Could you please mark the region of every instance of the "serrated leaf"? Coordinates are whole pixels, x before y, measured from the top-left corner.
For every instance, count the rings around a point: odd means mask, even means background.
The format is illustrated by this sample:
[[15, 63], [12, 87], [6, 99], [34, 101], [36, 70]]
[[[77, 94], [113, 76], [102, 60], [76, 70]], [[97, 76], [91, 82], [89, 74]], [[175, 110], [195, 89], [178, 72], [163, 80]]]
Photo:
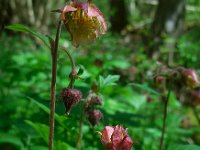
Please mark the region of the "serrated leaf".
[[166, 150], [200, 150], [200, 146], [194, 145], [181, 145], [173, 144], [175, 145], [170, 145], [168, 149]]
[[34, 123], [28, 120], [24, 121], [33, 128], [35, 129], [38, 134], [40, 134], [40, 135], [47, 144], [48, 144], [49, 134], [49, 127], [47, 125], [39, 123]]
[[101, 76], [99, 76], [99, 86], [100, 88], [112, 85], [115, 85], [115, 82], [119, 80], [120, 76], [118, 75], [109, 75], [105, 78]]
[[31, 29], [21, 24], [13, 24], [15, 25], [10, 25], [5, 27], [5, 29], [7, 29], [20, 32], [25, 32], [30, 33], [34, 36], [37, 37], [44, 42], [45, 45], [50, 48], [49, 43], [49, 41], [47, 37], [34, 31]]

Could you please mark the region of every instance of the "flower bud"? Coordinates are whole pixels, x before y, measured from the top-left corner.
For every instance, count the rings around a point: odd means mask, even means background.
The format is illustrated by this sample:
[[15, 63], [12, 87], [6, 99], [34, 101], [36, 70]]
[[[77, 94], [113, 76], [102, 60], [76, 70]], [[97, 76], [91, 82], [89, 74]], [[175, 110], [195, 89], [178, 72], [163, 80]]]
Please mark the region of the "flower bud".
[[101, 98], [97, 96], [93, 96], [91, 99], [92, 106], [93, 105], [102, 105], [102, 99]]
[[94, 108], [95, 105], [102, 105], [102, 99], [94, 93], [91, 93], [87, 96], [85, 105], [84, 109], [86, 112]]
[[87, 2], [80, 2], [74, 1], [67, 3], [67, 4], [64, 8], [61, 13], [60, 18], [64, 23], [67, 29], [71, 36], [73, 45], [76, 47], [77, 47], [82, 44], [88, 44], [94, 42], [96, 38], [105, 33], [107, 29], [107, 26], [102, 13], [101, 12], [94, 4], [91, 4], [91, 1]]
[[186, 87], [193, 88], [197, 87], [199, 84], [199, 78], [195, 70], [193, 69], [187, 69], [183, 70], [182, 74], [183, 80], [185, 84]]
[[158, 87], [159, 86], [163, 84], [165, 84], [166, 80], [166, 78], [162, 76], [157, 76], [155, 79], [155, 83]]
[[200, 105], [200, 92], [198, 91], [192, 91], [191, 94], [191, 105], [194, 106]]
[[69, 113], [71, 109], [75, 104], [79, 103], [82, 97], [82, 93], [78, 90], [76, 89], [64, 88], [61, 93], [61, 98], [64, 104], [65, 108], [65, 113], [68, 114], [69, 114]]
[[131, 150], [131, 148], [133, 144], [133, 142], [129, 136], [127, 132], [127, 129], [124, 129], [122, 126], [118, 125], [114, 127], [110, 126], [106, 126], [101, 133], [101, 140], [103, 144], [104, 145], [106, 150]]
[[159, 89], [160, 92], [165, 92], [166, 88], [166, 77], [160, 76], [156, 76], [154, 82], [155, 82], [155, 86]]
[[91, 125], [94, 126], [99, 123], [99, 121], [103, 116], [103, 114], [98, 110], [89, 110], [91, 111], [87, 111], [87, 118]]

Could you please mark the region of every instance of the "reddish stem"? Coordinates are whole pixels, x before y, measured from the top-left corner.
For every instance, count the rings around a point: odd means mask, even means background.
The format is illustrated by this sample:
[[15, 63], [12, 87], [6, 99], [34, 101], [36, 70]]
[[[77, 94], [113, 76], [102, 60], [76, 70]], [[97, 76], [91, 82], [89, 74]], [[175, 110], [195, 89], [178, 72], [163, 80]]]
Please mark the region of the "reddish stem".
[[50, 120], [49, 137], [49, 150], [53, 150], [53, 146], [54, 130], [54, 119], [55, 107], [55, 103], [56, 87], [56, 80], [57, 64], [57, 54], [59, 38], [60, 34], [61, 26], [61, 21], [59, 21], [57, 28], [56, 36], [55, 40], [55, 44], [54, 42], [52, 49], [51, 47], [52, 53], [52, 72], [51, 89], [51, 96], [50, 113]]

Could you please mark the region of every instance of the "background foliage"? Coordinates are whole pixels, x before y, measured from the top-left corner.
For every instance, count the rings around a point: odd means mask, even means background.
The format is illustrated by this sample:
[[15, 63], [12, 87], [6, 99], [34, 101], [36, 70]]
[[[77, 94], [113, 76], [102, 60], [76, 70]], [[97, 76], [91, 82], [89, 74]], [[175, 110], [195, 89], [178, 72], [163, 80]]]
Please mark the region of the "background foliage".
[[[104, 117], [100, 124], [93, 128], [90, 125], [87, 120], [84, 120], [83, 133], [83, 148], [88, 150], [103, 149], [99, 136], [96, 131], [101, 131], [104, 126], [122, 124], [128, 131], [133, 140], [139, 143], [132, 149], [143, 150], [157, 150], [161, 134], [163, 105], [159, 98], [160, 94], [153, 85], [153, 76], [157, 67], [159, 62], [167, 64], [171, 47], [165, 45], [171, 43], [175, 43], [174, 49], [173, 66], [182, 66], [194, 68], [199, 72], [200, 24], [200, 17], [199, 12], [200, 2], [197, 0], [188, 0], [186, 4], [186, 10], [183, 24], [184, 28], [179, 36], [175, 38], [173, 34], [165, 33], [162, 44], [156, 49], [154, 54], [150, 56], [148, 50], [153, 41], [151, 37], [151, 25], [158, 5], [153, 1], [124, 0], [126, 15], [128, 22], [122, 30], [118, 31], [113, 31], [113, 25], [110, 19], [116, 17], [118, 7], [114, 7], [111, 1], [101, 0], [103, 1], [95, 1], [104, 14], [109, 26], [108, 33], [96, 41], [95, 44], [83, 46], [77, 49], [72, 47], [69, 36], [64, 28], [61, 36], [60, 45], [67, 47], [75, 58], [77, 66], [85, 68], [82, 76], [83, 80], [76, 81], [75, 86], [83, 92], [85, 98], [93, 83], [96, 82], [101, 85], [101, 96], [103, 100], [103, 106], [100, 108], [104, 115]], [[30, 34], [15, 32], [4, 30], [0, 36], [0, 47], [1, 51], [0, 56], [0, 103], [0, 149], [7, 150], [46, 150], [48, 142], [49, 105], [50, 93], [51, 67], [51, 58], [50, 51], [39, 38], [35, 38]], [[170, 98], [170, 102], [168, 111], [166, 135], [165, 140], [165, 150], [195, 150], [199, 149], [200, 141], [200, 127], [190, 107], [183, 106], [177, 99], [174, 93]], [[64, 115], [64, 108], [62, 102], [58, 101], [60, 92], [62, 88], [67, 86], [69, 81], [67, 76], [70, 72], [70, 63], [65, 53], [59, 49], [57, 87], [55, 143], [55, 150], [60, 150], [67, 149], [71, 150], [75, 149], [78, 135], [78, 122], [80, 111], [79, 106], [74, 107], [69, 117]], [[18, 23], [27, 25], [49, 35], [54, 35], [55, 31], [55, 19], [47, 19], [44, 24], [28, 21], [28, 17], [24, 20], [9, 20], [4, 13], [1, 23], [7, 25], [13, 23]], [[51, 5], [43, 15], [47, 13], [50, 17], [58, 17], [54, 14], [49, 13], [50, 10], [60, 8], [64, 2], [59, 0], [58, 6], [52, 5], [56, 2], [52, 0]], [[32, 9], [36, 14], [36, 10], [45, 9], [34, 1]], [[8, 5], [1, 0], [0, 4], [8, 6], [6, 10], [2, 10], [2, 12], [8, 12], [12, 5]], [[10, 18], [22, 15], [23, 11], [16, 14], [11, 11]], [[117, 18], [122, 21], [126, 18]], [[47, 38], [41, 35], [43, 40]], [[26, 7], [20, 4], [21, 8]], [[40, 17], [39, 22], [43, 21]], [[26, 32], [34, 32], [32, 30]]]

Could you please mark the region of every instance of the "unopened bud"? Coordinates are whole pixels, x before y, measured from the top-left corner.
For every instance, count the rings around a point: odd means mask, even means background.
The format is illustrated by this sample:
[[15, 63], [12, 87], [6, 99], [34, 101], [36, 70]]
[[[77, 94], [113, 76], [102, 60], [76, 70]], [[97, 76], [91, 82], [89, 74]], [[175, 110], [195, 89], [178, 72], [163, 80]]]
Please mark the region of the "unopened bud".
[[192, 91], [191, 96], [191, 105], [195, 106], [200, 105], [200, 92], [198, 91]]
[[68, 114], [69, 114], [69, 113], [71, 109], [75, 104], [79, 103], [82, 97], [82, 93], [78, 90], [76, 89], [64, 88], [61, 93], [61, 98], [64, 104], [65, 108], [65, 113]]
[[103, 115], [99, 110], [91, 110], [87, 112], [87, 118], [91, 125], [94, 126], [99, 123], [100, 119], [104, 116]]

